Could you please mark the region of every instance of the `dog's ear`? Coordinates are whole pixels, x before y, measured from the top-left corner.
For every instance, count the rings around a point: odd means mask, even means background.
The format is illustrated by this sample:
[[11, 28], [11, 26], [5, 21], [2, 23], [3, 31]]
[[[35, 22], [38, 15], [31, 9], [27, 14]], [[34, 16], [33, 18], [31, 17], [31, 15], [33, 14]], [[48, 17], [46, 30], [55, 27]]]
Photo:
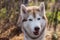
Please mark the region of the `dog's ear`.
[[20, 11], [25, 14], [26, 12], [26, 6], [23, 4], [21, 4], [21, 10]]
[[41, 17], [42, 16], [46, 15], [45, 14], [45, 6], [44, 2], [41, 2], [39, 8]]
[[20, 9], [20, 15], [23, 19], [25, 17], [27, 13], [26, 6], [23, 4], [21, 4]]

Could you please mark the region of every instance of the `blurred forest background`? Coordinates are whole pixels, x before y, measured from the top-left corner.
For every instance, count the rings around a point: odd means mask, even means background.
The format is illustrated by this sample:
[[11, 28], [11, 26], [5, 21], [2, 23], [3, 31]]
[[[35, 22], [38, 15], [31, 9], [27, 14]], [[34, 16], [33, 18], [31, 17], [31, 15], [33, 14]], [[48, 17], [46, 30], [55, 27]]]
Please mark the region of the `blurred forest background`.
[[19, 13], [20, 15], [20, 8], [21, 4], [25, 4], [27, 6], [37, 5], [37, 7], [40, 3], [40, 2], [44, 1], [45, 3], [46, 14], [48, 19], [48, 28], [47, 26], [48, 30], [47, 33], [46, 40], [60, 40], [60, 0], [0, 0], [0, 40], [10, 40], [8, 39], [13, 40], [22, 40], [23, 38], [23, 36], [20, 26], [21, 25], [20, 20], [21, 19]]

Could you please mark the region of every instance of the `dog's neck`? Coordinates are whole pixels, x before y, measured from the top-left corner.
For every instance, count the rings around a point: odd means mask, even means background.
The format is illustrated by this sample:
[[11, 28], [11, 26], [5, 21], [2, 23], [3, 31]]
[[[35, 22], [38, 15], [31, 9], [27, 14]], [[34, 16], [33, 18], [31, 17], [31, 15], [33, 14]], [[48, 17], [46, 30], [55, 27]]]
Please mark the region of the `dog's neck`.
[[45, 31], [39, 38], [34, 39], [30, 38], [24, 31], [24, 40], [44, 40], [45, 35]]

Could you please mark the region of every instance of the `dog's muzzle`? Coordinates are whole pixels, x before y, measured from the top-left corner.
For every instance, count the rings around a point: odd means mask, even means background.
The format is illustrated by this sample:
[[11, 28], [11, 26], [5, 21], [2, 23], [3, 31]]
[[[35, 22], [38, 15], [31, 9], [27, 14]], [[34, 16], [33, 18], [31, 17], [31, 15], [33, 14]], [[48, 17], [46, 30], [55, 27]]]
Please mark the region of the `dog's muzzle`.
[[[32, 39], [36, 39], [40, 37], [42, 35], [43, 35], [45, 28], [44, 26], [39, 35], [40, 36], [34, 37], [32, 37], [27, 31], [23, 26], [23, 28], [24, 30], [27, 35]], [[37, 35], [38, 33], [39, 32], [34, 33]]]
[[39, 32], [40, 28], [39, 27], [35, 27], [34, 29], [34, 33], [33, 31], [34, 35], [39, 35]]

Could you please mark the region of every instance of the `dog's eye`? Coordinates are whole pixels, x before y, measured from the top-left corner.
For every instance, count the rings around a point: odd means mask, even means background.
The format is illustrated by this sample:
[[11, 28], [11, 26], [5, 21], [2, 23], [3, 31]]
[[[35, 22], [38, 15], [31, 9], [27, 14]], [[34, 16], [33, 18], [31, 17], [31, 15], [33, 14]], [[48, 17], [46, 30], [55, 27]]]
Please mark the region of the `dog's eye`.
[[21, 21], [24, 22], [28, 20], [24, 19]]
[[29, 21], [32, 21], [32, 19], [29, 19]]
[[37, 20], [40, 20], [40, 18], [37, 18]]

